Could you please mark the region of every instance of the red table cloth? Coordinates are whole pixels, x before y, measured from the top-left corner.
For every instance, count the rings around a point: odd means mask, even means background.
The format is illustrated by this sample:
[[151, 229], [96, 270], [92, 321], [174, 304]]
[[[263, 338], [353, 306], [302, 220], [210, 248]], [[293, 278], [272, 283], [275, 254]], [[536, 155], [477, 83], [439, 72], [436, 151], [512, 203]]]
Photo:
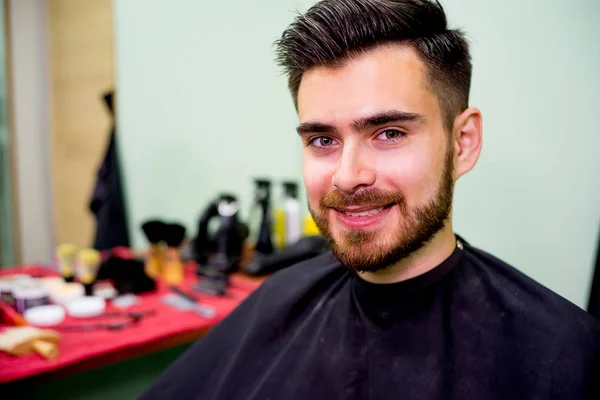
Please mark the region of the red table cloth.
[[[0, 351], [0, 384], [59, 369], [84, 360], [140, 345], [146, 344], [166, 338], [213, 326], [225, 317], [255, 289], [260, 285], [260, 281], [242, 276], [231, 276], [228, 297], [220, 297], [192, 292], [191, 287], [198, 281], [192, 265], [187, 265], [186, 270], [186, 280], [178, 287], [193, 295], [203, 304], [212, 305], [216, 310], [216, 316], [210, 319], [204, 318], [192, 311], [181, 311], [162, 303], [162, 297], [172, 291], [159, 281], [156, 292], [138, 295], [140, 302], [126, 309], [120, 309], [107, 302], [106, 312], [115, 311], [154, 311], [155, 313], [141, 319], [137, 324], [122, 330], [112, 331], [104, 330], [85, 332], [61, 332], [62, 337], [59, 344], [60, 356], [55, 360], [45, 360], [38, 354], [16, 357]], [[46, 329], [56, 329], [61, 326], [128, 321], [123, 318], [105, 318], [101, 317], [78, 319], [67, 316], [64, 322], [59, 325]], [[50, 269], [38, 266], [28, 266], [1, 271], [0, 276], [8, 274], [25, 273], [35, 276], [49, 276], [56, 275]], [[0, 332], [6, 329], [7, 325], [0, 325]]]

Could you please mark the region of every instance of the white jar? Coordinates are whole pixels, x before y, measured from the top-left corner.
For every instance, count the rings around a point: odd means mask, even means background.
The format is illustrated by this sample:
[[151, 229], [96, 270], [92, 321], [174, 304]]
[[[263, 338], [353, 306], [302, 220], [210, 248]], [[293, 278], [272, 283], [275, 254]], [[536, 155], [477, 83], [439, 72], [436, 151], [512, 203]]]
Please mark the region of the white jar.
[[49, 294], [47, 289], [40, 287], [17, 287], [13, 289], [14, 307], [16, 311], [22, 314], [28, 309], [38, 306], [45, 305], [49, 303]]

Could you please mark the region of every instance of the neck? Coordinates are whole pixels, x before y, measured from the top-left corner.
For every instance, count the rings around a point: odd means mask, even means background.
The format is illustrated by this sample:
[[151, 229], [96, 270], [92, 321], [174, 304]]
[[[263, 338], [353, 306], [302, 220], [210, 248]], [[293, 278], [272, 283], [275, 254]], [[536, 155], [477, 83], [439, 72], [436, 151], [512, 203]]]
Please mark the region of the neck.
[[407, 280], [423, 274], [433, 269], [439, 265], [452, 254], [456, 246], [456, 238], [453, 232], [451, 220], [449, 220], [444, 228], [437, 233], [430, 241], [421, 248], [407, 257], [395, 264], [383, 270], [375, 272], [365, 272], [358, 274], [361, 278], [369, 282], [379, 284], [384, 284], [395, 283]]

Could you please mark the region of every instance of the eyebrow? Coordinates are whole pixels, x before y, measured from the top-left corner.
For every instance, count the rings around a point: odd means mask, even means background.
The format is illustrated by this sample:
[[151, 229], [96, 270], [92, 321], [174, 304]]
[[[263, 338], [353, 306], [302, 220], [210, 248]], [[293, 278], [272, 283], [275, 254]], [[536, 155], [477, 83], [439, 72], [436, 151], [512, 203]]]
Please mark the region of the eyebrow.
[[[361, 118], [352, 122], [351, 126], [355, 131], [359, 131], [393, 122], [416, 122], [420, 124], [425, 123], [425, 118], [423, 115], [416, 113], [412, 113], [394, 110], [374, 114], [366, 117]], [[298, 126], [297, 131], [299, 135], [304, 135], [310, 133], [334, 133], [338, 130], [333, 126], [328, 124], [317, 122], [305, 122]]]
[[357, 120], [352, 123], [352, 126], [354, 130], [358, 131], [394, 122], [415, 122], [422, 123], [426, 120], [423, 115], [415, 113], [411, 113], [400, 111], [387, 111], [363, 118]]

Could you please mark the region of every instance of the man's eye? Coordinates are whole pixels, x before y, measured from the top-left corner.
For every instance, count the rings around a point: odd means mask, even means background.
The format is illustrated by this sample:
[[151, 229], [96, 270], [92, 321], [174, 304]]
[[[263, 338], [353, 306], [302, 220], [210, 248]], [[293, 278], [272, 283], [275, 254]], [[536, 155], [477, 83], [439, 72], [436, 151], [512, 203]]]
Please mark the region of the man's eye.
[[327, 147], [332, 145], [335, 144], [335, 140], [329, 137], [323, 136], [321, 137], [317, 137], [311, 140], [310, 144], [315, 147]]
[[405, 134], [401, 131], [396, 129], [387, 129], [383, 131], [377, 136], [378, 141], [379, 140], [388, 141], [394, 142], [401, 139], [404, 135]]

